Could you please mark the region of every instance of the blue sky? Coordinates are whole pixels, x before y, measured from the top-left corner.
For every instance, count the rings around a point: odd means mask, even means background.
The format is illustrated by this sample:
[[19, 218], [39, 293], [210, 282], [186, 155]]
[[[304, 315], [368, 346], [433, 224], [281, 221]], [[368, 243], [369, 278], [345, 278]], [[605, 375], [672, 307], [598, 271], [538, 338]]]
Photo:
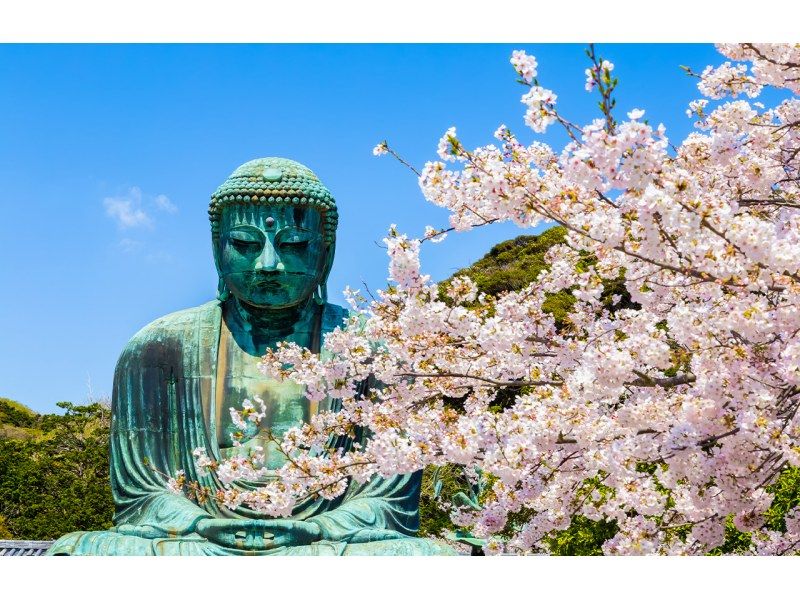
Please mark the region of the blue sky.
[[[0, 271], [5, 281], [0, 306], [0, 393], [42, 412], [56, 411], [56, 401], [86, 402], [90, 387], [94, 398], [110, 395], [114, 364], [125, 343], [137, 330], [160, 315], [213, 299], [216, 285], [206, 211], [209, 195], [239, 164], [257, 157], [282, 155], [310, 166], [336, 196], [340, 214], [336, 261], [329, 282], [330, 300], [340, 303], [344, 286], [379, 288], [385, 284], [387, 259], [379, 243], [391, 223], [412, 234], [421, 235], [426, 225], [445, 226], [447, 213], [423, 201], [413, 174], [388, 157], [374, 158], [370, 150], [383, 138], [416, 166], [434, 158], [438, 137], [453, 125], [468, 147], [493, 142], [492, 132], [503, 122], [527, 141], [536, 138], [524, 131], [522, 91], [508, 62], [512, 49], [523, 48], [538, 57], [540, 83], [558, 93], [560, 108], [578, 123], [596, 117], [595, 98], [583, 91], [586, 57], [582, 45], [520, 44], [494, 45], [0, 45], [0, 206]], [[671, 138], [678, 141], [692, 129], [684, 109], [697, 95], [695, 83], [677, 67], [683, 63], [697, 70], [722, 60], [711, 45], [652, 45], [600, 44], [599, 53], [616, 64], [619, 113], [639, 106], [653, 125], [663, 121]], [[481, 257], [496, 242], [529, 232], [506, 224], [457, 235], [423, 249], [423, 266], [437, 280]], [[564, 140], [555, 132], [544, 139], [558, 144]]]

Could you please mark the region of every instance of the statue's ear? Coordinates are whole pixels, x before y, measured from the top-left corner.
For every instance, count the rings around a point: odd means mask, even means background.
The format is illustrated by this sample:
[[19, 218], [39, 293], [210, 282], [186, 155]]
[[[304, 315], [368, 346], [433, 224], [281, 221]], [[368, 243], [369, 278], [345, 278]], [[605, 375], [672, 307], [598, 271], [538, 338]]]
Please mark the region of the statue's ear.
[[323, 304], [327, 303], [327, 282], [333, 263], [335, 251], [335, 243], [332, 243], [326, 247], [326, 252], [320, 279], [317, 283], [317, 289], [315, 292], [316, 299], [319, 304]]
[[322, 274], [322, 279], [320, 282], [323, 286], [327, 281], [329, 275], [333, 264], [335, 252], [335, 241], [326, 247], [326, 253], [325, 260], [323, 265]]

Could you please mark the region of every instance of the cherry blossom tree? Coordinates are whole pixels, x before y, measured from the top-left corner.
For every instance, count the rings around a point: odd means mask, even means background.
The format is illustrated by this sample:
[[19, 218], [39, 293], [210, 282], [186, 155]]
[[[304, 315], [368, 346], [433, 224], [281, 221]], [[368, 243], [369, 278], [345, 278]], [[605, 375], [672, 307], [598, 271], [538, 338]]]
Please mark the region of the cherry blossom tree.
[[[303, 496], [335, 497], [351, 482], [417, 470], [430, 465], [458, 464], [485, 483], [478, 499], [451, 505], [453, 522], [488, 540], [487, 552], [546, 552], [548, 538], [577, 519], [616, 522], [618, 532], [602, 546], [606, 554], [704, 554], [724, 543], [726, 522], [752, 534], [752, 551], [763, 555], [800, 552], [800, 511], [788, 512], [785, 532], [766, 529], [763, 515], [774, 497], [767, 489], [788, 468], [800, 467], [800, 108], [800, 45], [724, 44], [717, 47], [728, 61], [695, 74], [700, 95], [686, 110], [696, 129], [679, 143], [671, 142], [663, 125], [653, 127], [638, 108], [622, 117], [615, 112], [613, 64], [590, 51], [585, 90], [599, 97], [600, 117], [587, 124], [575, 123], [558, 110], [558, 96], [539, 82], [535, 58], [515, 50], [510, 61], [524, 87], [524, 124], [538, 134], [560, 126], [570, 139], [559, 151], [540, 141], [525, 144], [504, 124], [494, 133], [495, 143], [468, 150], [451, 127], [440, 140], [437, 156], [417, 174], [424, 199], [449, 210], [449, 227], [413, 238], [393, 227], [386, 238], [391, 285], [371, 298], [348, 292], [352, 315], [346, 327], [327, 334], [323, 356], [285, 344], [263, 357], [264, 374], [305, 385], [310, 402], [331, 396], [341, 405], [278, 439], [288, 459], [277, 481], [247, 493], [230, 486], [218, 498], [229, 504], [247, 503], [265, 513], [284, 517]], [[505, 220], [527, 229], [551, 222], [566, 228], [565, 242], [548, 251], [549, 269], [527, 288], [495, 297], [479, 293], [473, 280], [459, 276], [439, 286], [420, 268], [420, 245]], [[203, 465], [223, 471], [227, 481], [263, 474], [257, 455], [230, 466], [199, 455]], [[369, 438], [347, 454], [324, 449], [331, 434]], [[572, 310], [559, 322], [547, 308], [547, 300], [558, 293], [574, 296]], [[757, 101], [765, 88], [776, 89], [774, 106]], [[249, 404], [243, 419], [258, 420], [259, 410]], [[384, 141], [373, 153], [399, 155]], [[606, 297], [611, 280], [619, 291]]]

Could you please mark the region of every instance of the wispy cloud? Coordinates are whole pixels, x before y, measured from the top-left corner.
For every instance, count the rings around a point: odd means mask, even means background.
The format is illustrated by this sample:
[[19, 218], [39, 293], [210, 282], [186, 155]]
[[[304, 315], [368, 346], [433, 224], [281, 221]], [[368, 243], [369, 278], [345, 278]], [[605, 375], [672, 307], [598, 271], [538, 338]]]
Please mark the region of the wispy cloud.
[[167, 219], [178, 211], [178, 206], [165, 194], [150, 195], [145, 193], [137, 186], [132, 186], [124, 193], [103, 198], [103, 205], [107, 216], [117, 225], [118, 233], [117, 250], [130, 255], [145, 259], [150, 262], [159, 263], [169, 262], [172, 258], [169, 252], [159, 247], [159, 238], [154, 232], [161, 219]]
[[178, 211], [177, 205], [167, 196], [163, 194], [153, 196], [145, 195], [139, 187], [133, 186], [123, 195], [111, 197], [107, 197], [103, 199], [106, 215], [116, 222], [120, 229], [147, 228], [152, 228], [155, 222], [154, 211], [158, 211], [173, 214]]
[[120, 228], [151, 227], [153, 223], [152, 219], [142, 206], [142, 191], [137, 187], [131, 187], [125, 196], [109, 197], [104, 198], [103, 203], [105, 207], [106, 214], [116, 222]]
[[178, 207], [164, 194], [160, 194], [155, 197], [154, 201], [156, 206], [159, 210], [164, 211], [170, 213], [175, 213], [178, 211]]

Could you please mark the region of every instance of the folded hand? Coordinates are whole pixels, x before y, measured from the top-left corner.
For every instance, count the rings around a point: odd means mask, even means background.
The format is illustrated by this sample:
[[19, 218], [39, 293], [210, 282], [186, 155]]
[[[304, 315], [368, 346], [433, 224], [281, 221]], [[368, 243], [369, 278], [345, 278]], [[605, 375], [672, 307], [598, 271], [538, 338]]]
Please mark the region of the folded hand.
[[262, 550], [287, 546], [307, 545], [321, 538], [321, 528], [316, 523], [282, 519], [204, 519], [197, 523], [196, 532], [211, 541], [227, 547], [245, 550]]

